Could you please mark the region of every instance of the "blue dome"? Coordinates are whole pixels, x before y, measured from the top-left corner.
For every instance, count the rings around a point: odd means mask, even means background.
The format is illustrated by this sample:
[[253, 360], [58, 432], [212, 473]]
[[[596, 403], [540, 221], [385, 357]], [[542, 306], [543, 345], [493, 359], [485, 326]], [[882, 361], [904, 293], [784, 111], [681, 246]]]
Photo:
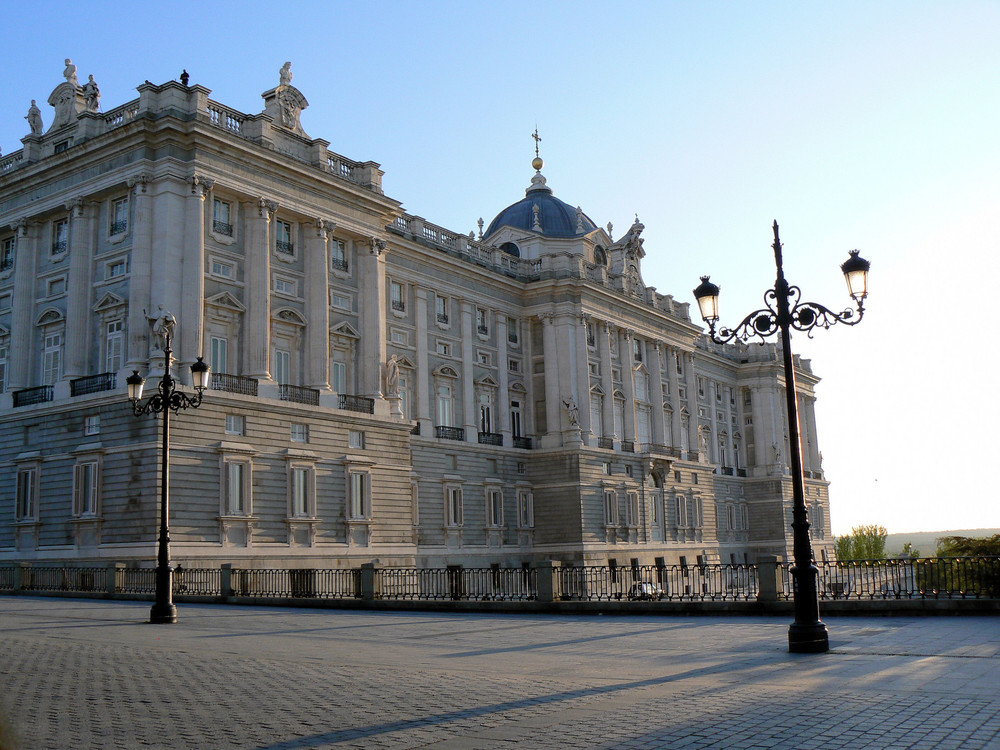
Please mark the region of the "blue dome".
[[488, 237], [504, 226], [525, 230], [534, 231], [534, 206], [538, 205], [538, 220], [541, 227], [540, 234], [547, 237], [574, 237], [591, 232], [597, 228], [593, 221], [583, 214], [583, 232], [577, 232], [577, 209], [554, 196], [539, 173], [532, 181], [532, 186], [527, 189], [525, 198], [509, 206], [499, 213], [490, 224], [485, 234]]

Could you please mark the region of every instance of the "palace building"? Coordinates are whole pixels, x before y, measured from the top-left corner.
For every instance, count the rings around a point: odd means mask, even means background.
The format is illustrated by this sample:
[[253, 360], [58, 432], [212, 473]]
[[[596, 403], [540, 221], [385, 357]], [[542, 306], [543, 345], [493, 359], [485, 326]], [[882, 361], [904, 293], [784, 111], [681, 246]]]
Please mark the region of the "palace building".
[[[391, 566], [515, 567], [547, 560], [598, 566], [754, 562], [761, 553], [791, 557], [791, 492], [780, 351], [774, 345], [715, 345], [691, 319], [689, 306], [643, 282], [644, 241], [639, 219], [619, 238], [555, 194], [536, 155], [526, 192], [476, 234], [455, 233], [409, 213], [383, 192], [380, 164], [343, 157], [303, 130], [300, 116], [308, 104], [286, 65], [256, 115], [236, 111], [185, 81], [139, 85], [137, 99], [103, 112], [95, 81], [81, 86], [70, 62], [49, 100], [54, 114], [33, 107], [22, 149], [0, 159], [0, 561], [154, 562], [159, 495], [159, 419], [134, 416], [124, 381], [135, 369], [148, 378], [147, 393], [162, 375], [164, 358], [150, 321], [168, 311], [176, 318], [173, 374], [189, 387], [191, 365], [201, 355], [212, 369], [203, 404], [171, 418], [170, 530], [172, 558], [186, 566], [346, 568], [372, 561]], [[814, 377], [807, 360], [797, 360], [803, 457], [815, 555], [832, 557], [827, 484], [822, 473], [814, 409]]]

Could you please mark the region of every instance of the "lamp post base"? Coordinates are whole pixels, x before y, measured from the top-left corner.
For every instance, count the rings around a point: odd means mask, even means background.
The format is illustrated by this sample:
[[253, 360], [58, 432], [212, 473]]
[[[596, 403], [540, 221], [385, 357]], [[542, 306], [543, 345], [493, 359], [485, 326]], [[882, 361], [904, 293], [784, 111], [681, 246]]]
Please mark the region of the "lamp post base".
[[813, 623], [793, 623], [789, 628], [788, 634], [789, 652], [794, 653], [824, 653], [829, 651], [828, 629], [820, 620]]
[[156, 624], [177, 623], [177, 609], [175, 605], [169, 604], [163, 605], [159, 603], [155, 603], [151, 609], [149, 623]]

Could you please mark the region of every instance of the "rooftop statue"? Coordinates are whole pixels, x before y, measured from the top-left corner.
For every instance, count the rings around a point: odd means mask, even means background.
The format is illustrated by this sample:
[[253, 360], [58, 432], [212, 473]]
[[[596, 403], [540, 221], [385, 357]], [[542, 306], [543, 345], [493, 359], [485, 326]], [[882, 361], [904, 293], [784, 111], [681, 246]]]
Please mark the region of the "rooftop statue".
[[41, 135], [43, 130], [43, 126], [40, 109], [36, 106], [36, 100], [33, 99], [27, 115], [25, 117], [28, 121], [32, 135]]
[[291, 71], [291, 61], [286, 61], [279, 71], [280, 83], [279, 85], [285, 86], [286, 85], [290, 85], [293, 78], [293, 75]]
[[90, 112], [98, 112], [100, 108], [100, 103], [101, 95], [100, 90], [92, 74], [91, 73], [87, 82], [83, 87], [83, 91], [87, 109]]
[[63, 74], [65, 77], [67, 82], [74, 86], [79, 86], [77, 75], [77, 66], [73, 64], [71, 59], [65, 58], [65, 64], [66, 66]]

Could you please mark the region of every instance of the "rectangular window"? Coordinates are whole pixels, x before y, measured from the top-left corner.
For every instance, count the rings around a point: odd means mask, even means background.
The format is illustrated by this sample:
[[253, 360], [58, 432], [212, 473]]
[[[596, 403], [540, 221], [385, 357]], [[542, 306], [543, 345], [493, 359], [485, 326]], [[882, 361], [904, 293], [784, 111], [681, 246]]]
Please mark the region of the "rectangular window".
[[291, 442], [308, 443], [309, 441], [309, 424], [293, 423], [291, 426]]
[[476, 317], [477, 333], [481, 335], [488, 335], [489, 331], [488, 320], [488, 311], [482, 308], [476, 308]]
[[639, 497], [638, 493], [630, 492], [627, 494], [626, 515], [626, 521], [628, 526], [634, 527], [638, 526], [640, 521], [639, 504]]
[[721, 403], [723, 400], [723, 389], [722, 385], [716, 384], [715, 389], [716, 402]]
[[453, 392], [451, 386], [446, 384], [440, 384], [437, 389], [438, 401], [438, 426], [452, 426], [453, 414]]
[[0, 294], [0, 311], [4, 311], [12, 309], [12, 293], [6, 293]]
[[210, 370], [213, 374], [218, 373], [222, 374], [229, 373], [228, 364], [228, 340], [225, 338], [212, 336], [210, 343]]
[[390, 333], [391, 343], [403, 346], [408, 346], [408, 337], [407, 332], [396, 329], [392, 329]]
[[520, 490], [518, 493], [518, 520], [520, 528], [533, 528], [533, 497], [531, 492], [527, 490]]
[[512, 437], [517, 438], [522, 437], [522, 415], [521, 402], [518, 400], [511, 400], [510, 405], [510, 417]]
[[348, 271], [348, 268], [346, 244], [343, 240], [333, 239], [330, 243], [331, 266], [333, 270], [345, 272]]
[[349, 446], [352, 448], [361, 449], [365, 449], [365, 432], [357, 430], [349, 430]]
[[100, 434], [100, 415], [92, 415], [85, 417], [84, 425], [84, 436], [90, 436]]
[[484, 433], [493, 433], [492, 414], [492, 409], [493, 405], [491, 396], [487, 393], [481, 393], [479, 396], [480, 420], [480, 431]]
[[439, 323], [447, 324], [449, 320], [448, 311], [448, 297], [436, 296], [435, 300], [436, 310], [436, 318]]
[[121, 369], [123, 364], [124, 345], [125, 341], [124, 336], [124, 324], [122, 320], [108, 322], [106, 325], [106, 338], [105, 342], [106, 358], [106, 371], [114, 373]]
[[688, 527], [687, 498], [680, 496], [675, 497], [676, 517], [676, 526], [680, 528], [684, 528]]
[[588, 347], [595, 347], [596, 343], [594, 324], [589, 321], [586, 325], [586, 339]]
[[127, 273], [128, 267], [127, 261], [124, 259], [121, 259], [108, 263], [105, 268], [105, 279], [111, 279], [123, 276]]
[[643, 362], [643, 343], [640, 339], [633, 337], [633, 358], [635, 362]]
[[343, 295], [331, 292], [331, 306], [335, 308], [347, 311], [352, 311], [352, 300], [350, 296]]
[[235, 270], [232, 264], [213, 259], [212, 261], [211, 270], [212, 275], [227, 279], [233, 279], [235, 275]]
[[279, 253], [290, 255], [294, 254], [294, 245], [292, 237], [292, 225], [288, 222], [277, 220], [275, 224], [276, 239], [275, 244], [275, 250]]
[[35, 520], [37, 507], [37, 468], [28, 468], [18, 470], [17, 478], [16, 519], [20, 521]]
[[508, 359], [508, 370], [511, 372], [521, 372], [521, 365], [520, 360], [512, 359]]
[[602, 473], [605, 475], [612, 475], [612, 470], [611, 463], [606, 461], [602, 463]]
[[69, 225], [68, 220], [63, 219], [55, 222], [53, 226], [52, 245], [51, 252], [53, 255], [64, 252], [68, 249], [68, 235]]
[[398, 393], [400, 400], [400, 410], [404, 419], [409, 419], [410, 410], [409, 409], [409, 398], [408, 377], [400, 373], [398, 380]]
[[451, 347], [449, 343], [438, 340], [436, 343], [436, 352], [441, 355], [446, 356], [451, 356]]
[[369, 472], [349, 471], [350, 511], [350, 518], [363, 520], [371, 518], [370, 493], [370, 476]]
[[519, 322], [517, 318], [507, 317], [507, 334], [508, 344], [516, 346], [519, 344]]
[[50, 386], [62, 378], [62, 332], [44, 335], [44, 341], [42, 371], [42, 383]]
[[14, 237], [9, 237], [2, 240], [2, 244], [0, 244], [0, 270], [7, 270], [13, 267], [14, 263], [15, 247], [16, 241]]
[[280, 276], [274, 276], [274, 292], [291, 296], [297, 296], [297, 282], [293, 279]]
[[491, 353], [483, 351], [477, 351], [477, 360], [480, 365], [487, 366], [492, 366], [492, 358]]
[[230, 236], [234, 235], [233, 234], [231, 204], [215, 198], [213, 208], [213, 232], [221, 235]]
[[50, 297], [62, 296], [66, 291], [66, 277], [56, 277], [58, 278], [49, 279], [47, 283], [47, 296]]
[[125, 233], [128, 228], [128, 196], [115, 200], [111, 203], [109, 234], [112, 236]]
[[76, 465], [74, 471], [74, 516], [95, 516], [98, 512], [98, 461], [88, 461]]
[[503, 498], [502, 491], [497, 488], [490, 488], [487, 492], [487, 525], [493, 527], [499, 527], [503, 525]]
[[289, 384], [290, 380], [291, 370], [290, 352], [283, 350], [275, 350], [274, 375], [276, 382], [282, 385]]
[[290, 472], [291, 484], [291, 513], [293, 517], [306, 517], [311, 516], [309, 498], [310, 494], [309, 489], [310, 469], [306, 467], [293, 467]]
[[249, 484], [250, 466], [247, 462], [239, 461], [230, 461], [225, 463], [226, 473], [226, 511], [228, 515], [250, 515], [250, 499]]
[[337, 393], [348, 393], [347, 380], [347, 375], [346, 364], [342, 362], [332, 362], [332, 381], [331, 385], [333, 390]]
[[458, 487], [447, 487], [446, 492], [447, 505], [446, 512], [446, 525], [454, 527], [463, 525], [463, 495], [462, 488]]
[[390, 285], [390, 301], [391, 309], [400, 312], [405, 312], [405, 301], [403, 284], [391, 280]]
[[699, 398], [705, 398], [705, 383], [704, 378], [699, 376], [697, 379], [697, 390]]
[[615, 491], [611, 490], [607, 490], [604, 494], [605, 526], [613, 526], [617, 524], [617, 499]]
[[226, 434], [243, 436], [245, 433], [245, 417], [242, 415], [227, 414], [226, 417], [225, 430]]

